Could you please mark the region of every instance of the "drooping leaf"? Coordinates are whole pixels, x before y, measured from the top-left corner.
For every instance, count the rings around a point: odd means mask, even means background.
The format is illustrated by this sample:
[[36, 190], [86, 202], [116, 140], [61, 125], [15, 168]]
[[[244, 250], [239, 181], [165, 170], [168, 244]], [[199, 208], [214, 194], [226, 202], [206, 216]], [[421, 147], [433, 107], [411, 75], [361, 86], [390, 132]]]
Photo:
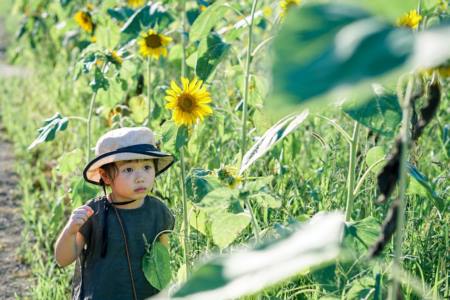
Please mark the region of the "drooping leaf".
[[197, 269], [188, 280], [171, 296], [175, 299], [213, 299], [217, 300], [238, 298], [258, 291], [282, 281], [305, 270], [325, 264], [336, 258], [339, 253], [344, 223], [344, 216], [339, 213], [323, 213], [315, 216], [307, 223], [292, 233], [280, 239], [266, 243], [252, 250], [243, 250], [235, 252], [231, 255], [214, 258]]
[[297, 115], [292, 115], [282, 119], [268, 130], [251, 148], [244, 156], [239, 173], [239, 175], [241, 174], [252, 164], [259, 158], [265, 154], [274, 145], [285, 137], [290, 133], [296, 129], [306, 118], [309, 114], [309, 110], [306, 110], [301, 113]]
[[145, 254], [142, 260], [142, 266], [145, 277], [152, 286], [159, 290], [163, 289], [171, 282], [172, 274], [170, 264], [170, 255], [168, 249], [160, 241], [156, 241], [152, 246]]
[[90, 86], [93, 92], [97, 92], [101, 89], [107, 91], [109, 87], [109, 82], [108, 80], [99, 68], [95, 68], [94, 77], [90, 83]]
[[402, 112], [395, 93], [386, 91], [379, 88], [374, 88], [376, 94], [374, 97], [363, 103], [359, 103], [359, 101], [349, 101], [345, 103], [344, 110], [348, 115], [358, 122], [380, 134], [391, 137], [395, 135], [398, 130], [402, 117]]
[[190, 205], [189, 214], [188, 213], [189, 222], [190, 226], [191, 226], [201, 233], [206, 236], [208, 235], [208, 229], [209, 223], [208, 225], [209, 220], [205, 211], [199, 207], [195, 206], [196, 205], [191, 205], [188, 202], [188, 206]]
[[30, 145], [27, 149], [30, 150], [41, 143], [50, 141], [54, 140], [57, 132], [59, 131], [63, 131], [67, 128], [68, 124], [68, 120], [66, 117], [62, 117], [60, 113], [56, 113], [53, 117], [45, 120], [43, 127], [39, 128], [38, 131], [39, 135]]
[[379, 161], [386, 157], [386, 153], [383, 147], [379, 146], [375, 146], [368, 150], [366, 156], [366, 163], [368, 167], [370, 167], [376, 163], [379, 162], [376, 166], [373, 167], [371, 171], [376, 174], [377, 174], [383, 169], [384, 165], [384, 163]]
[[267, 193], [262, 193], [262, 192], [250, 196], [252, 199], [262, 207], [269, 208], [277, 208], [281, 207], [281, 201], [277, 199], [273, 196]]
[[241, 213], [235, 214], [224, 212], [218, 212], [213, 215], [211, 219], [211, 232], [214, 244], [216, 244], [221, 249], [223, 249], [230, 245], [239, 235], [250, 223], [251, 218], [249, 214], [245, 213]]
[[206, 81], [210, 75], [225, 56], [229, 49], [231, 45], [224, 43], [219, 35], [215, 33], [210, 33], [208, 36], [201, 40], [198, 50], [196, 66], [195, 70], [198, 77], [203, 80]]
[[178, 128], [176, 138], [175, 146], [177, 150], [178, 150], [187, 145], [189, 138], [189, 131], [188, 127], [183, 125]]
[[197, 17], [195, 21], [191, 27], [189, 37], [191, 42], [197, 41], [202, 39], [209, 35], [212, 28], [217, 25], [217, 24], [223, 17], [227, 11], [231, 9], [231, 8], [224, 5], [224, 1], [218, 1], [211, 5]]
[[158, 2], [154, 2], [150, 1], [147, 5], [135, 11], [133, 15], [131, 15], [121, 29], [122, 34], [124, 34], [124, 42], [126, 42], [137, 37], [144, 29], [148, 28], [152, 28], [158, 25], [158, 29], [161, 30], [167, 27], [174, 20], [173, 18], [162, 5], [162, 4]]

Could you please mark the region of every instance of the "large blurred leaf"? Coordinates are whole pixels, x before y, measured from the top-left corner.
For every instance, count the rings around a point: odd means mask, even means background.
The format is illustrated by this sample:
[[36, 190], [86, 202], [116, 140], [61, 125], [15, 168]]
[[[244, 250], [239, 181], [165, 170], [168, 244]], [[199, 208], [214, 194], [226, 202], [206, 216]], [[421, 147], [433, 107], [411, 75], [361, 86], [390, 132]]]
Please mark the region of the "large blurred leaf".
[[237, 190], [229, 188], [216, 188], [210, 192], [205, 196], [203, 198], [197, 205], [203, 208], [208, 212], [225, 211], [227, 210], [233, 198], [236, 199], [239, 193]]
[[359, 5], [363, 7], [372, 13], [383, 17], [389, 20], [393, 23], [395, 23], [398, 17], [410, 11], [417, 8], [418, 4], [418, 0], [404, 0], [400, 1], [382, 0], [361, 1], [357, 0], [345, 0], [340, 2], [345, 2], [354, 4]]
[[[273, 67], [273, 96], [268, 98], [277, 103], [281, 101], [293, 104], [303, 103], [324, 96], [330, 92], [335, 92], [333, 99], [349, 97], [350, 92], [358, 88], [367, 93], [368, 87], [367, 80], [389, 73], [403, 66], [413, 68], [429, 67], [444, 62], [450, 55], [450, 27], [447, 26], [413, 34], [412, 29], [398, 28], [375, 17], [357, 7], [339, 3], [327, 3], [325, 4], [309, 4], [293, 9], [273, 43], [275, 53]], [[359, 94], [357, 99], [362, 100], [367, 96]]]
[[168, 249], [161, 242], [157, 241], [152, 245], [150, 250], [146, 252], [142, 259], [142, 266], [144, 274], [149, 283], [154, 287], [159, 290], [161, 290], [167, 286], [171, 279], [172, 275], [170, 265], [170, 257]]
[[189, 35], [191, 43], [192, 42], [202, 39], [209, 35], [212, 28], [217, 25], [217, 24], [223, 17], [227, 10], [230, 10], [231, 8], [224, 5], [224, 1], [218, 1], [214, 3], [214, 4], [210, 6], [197, 17], [195, 21], [191, 27]]
[[[283, 97], [288, 101], [297, 103], [305, 101], [337, 88], [357, 83], [367, 78], [380, 75], [397, 67], [406, 62], [412, 50], [413, 42], [412, 32], [405, 29], [397, 29], [372, 17], [371, 15], [357, 7], [341, 4], [328, 3], [307, 5], [294, 9], [289, 13], [284, 26], [274, 42], [275, 60], [273, 65], [274, 93]], [[292, 49], [299, 49], [295, 53]]]
[[250, 223], [251, 218], [249, 214], [245, 213], [240, 213], [236, 214], [224, 212], [217, 212], [211, 219], [211, 232], [214, 244], [220, 247], [218, 248], [224, 249], [234, 241], [238, 236]]
[[225, 56], [229, 49], [230, 45], [223, 42], [220, 36], [216, 33], [211, 33], [200, 42], [197, 54], [197, 61], [195, 70], [198, 77], [203, 80], [207, 80], [210, 75]]
[[103, 73], [99, 68], [95, 68], [94, 77], [90, 83], [90, 86], [93, 92], [97, 92], [101, 89], [103, 89], [105, 91], [107, 91], [109, 87], [109, 82], [108, 80]]
[[292, 115], [282, 119], [268, 130], [252, 147], [244, 156], [239, 173], [239, 175], [241, 174], [252, 164], [259, 158], [265, 154], [275, 144], [281, 140], [294, 130], [305, 120], [310, 111], [306, 110], [301, 113], [297, 115]]
[[355, 250], [359, 249], [365, 252], [377, 239], [379, 234], [380, 229], [380, 225], [375, 218], [370, 216], [361, 220], [353, 222], [346, 223], [346, 242], [345, 244]]
[[316, 267], [335, 259], [339, 253], [344, 223], [344, 216], [339, 213], [322, 213], [317, 215], [296, 231], [278, 240], [267, 243], [252, 250], [243, 250], [228, 256], [214, 258], [197, 269], [186, 283], [181, 286], [172, 296], [176, 299], [186, 299], [209, 300], [232, 299], [256, 292], [310, 268]]
[[45, 120], [43, 127], [38, 129], [39, 136], [32, 142], [28, 148], [30, 150], [41, 143], [51, 141], [55, 139], [56, 133], [58, 131], [63, 131], [67, 128], [68, 124], [68, 120], [66, 117], [62, 117], [60, 113], [56, 113], [53, 117]]
[[136, 11], [126, 22], [121, 29], [121, 32], [126, 36], [125, 41], [128, 41], [137, 37], [143, 30], [151, 27], [152, 28], [158, 25], [158, 29], [161, 30], [167, 27], [173, 20], [173, 18], [160, 3], [150, 1], [147, 5]]
[[359, 101], [347, 101], [344, 105], [344, 111], [351, 117], [358, 122], [380, 134], [391, 137], [395, 135], [396, 133], [402, 118], [402, 112], [395, 93], [386, 91], [378, 87], [374, 89], [376, 95], [371, 99], [363, 103], [359, 103]]

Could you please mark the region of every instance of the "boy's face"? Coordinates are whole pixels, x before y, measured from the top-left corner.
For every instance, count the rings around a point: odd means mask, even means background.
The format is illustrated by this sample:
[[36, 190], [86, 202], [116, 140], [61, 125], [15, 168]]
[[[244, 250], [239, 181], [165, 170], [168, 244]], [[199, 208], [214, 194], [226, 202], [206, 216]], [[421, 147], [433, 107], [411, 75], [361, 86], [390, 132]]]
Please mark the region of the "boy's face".
[[109, 178], [104, 182], [111, 186], [113, 199], [116, 201], [122, 201], [142, 199], [152, 189], [155, 178], [155, 172], [154, 161], [150, 159], [151, 160], [123, 161], [118, 161], [116, 164], [118, 171], [113, 180]]

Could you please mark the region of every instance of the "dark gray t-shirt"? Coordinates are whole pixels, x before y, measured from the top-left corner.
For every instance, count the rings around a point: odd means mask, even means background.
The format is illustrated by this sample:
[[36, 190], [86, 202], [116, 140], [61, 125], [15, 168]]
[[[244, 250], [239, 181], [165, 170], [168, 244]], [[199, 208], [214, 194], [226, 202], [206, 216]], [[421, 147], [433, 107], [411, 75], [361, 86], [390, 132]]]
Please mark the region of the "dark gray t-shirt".
[[[105, 257], [101, 258], [102, 238], [106, 198], [102, 196], [89, 200], [86, 204], [93, 208], [95, 214], [81, 227], [80, 232], [85, 237], [86, 245], [76, 262], [72, 300], [99, 299], [133, 299], [129, 270], [122, 232], [113, 208], [109, 210], [107, 218], [108, 226], [108, 236], [107, 251]], [[117, 208], [125, 228], [136, 291], [138, 299], [144, 299], [160, 292], [147, 281], [142, 270], [142, 258], [145, 253], [145, 246], [143, 233], [150, 244], [160, 231], [173, 229], [175, 220], [173, 215], [166, 205], [154, 197], [146, 196], [141, 207], [134, 209], [123, 209]]]

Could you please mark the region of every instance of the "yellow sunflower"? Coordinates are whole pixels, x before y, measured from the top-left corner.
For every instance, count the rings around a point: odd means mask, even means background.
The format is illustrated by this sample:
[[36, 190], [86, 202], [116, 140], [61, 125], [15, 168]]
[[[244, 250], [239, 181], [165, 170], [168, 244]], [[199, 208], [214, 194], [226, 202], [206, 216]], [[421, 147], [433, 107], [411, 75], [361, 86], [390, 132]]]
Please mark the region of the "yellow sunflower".
[[168, 102], [165, 107], [171, 110], [173, 119], [178, 126], [183, 125], [192, 125], [199, 119], [202, 121], [205, 116], [212, 114], [212, 110], [209, 104], [212, 101], [210, 95], [205, 86], [202, 86], [203, 82], [195, 77], [191, 82], [186, 78], [182, 77], [181, 80], [182, 84], [182, 88], [173, 81], [172, 80], [170, 89], [167, 90], [165, 98]]
[[123, 59], [121, 55], [116, 51], [111, 49], [107, 55], [110, 61], [111, 61], [117, 65], [122, 65], [123, 61]]
[[145, 0], [127, 0], [127, 5], [133, 8], [137, 8], [141, 6], [145, 3]]
[[287, 13], [292, 7], [297, 6], [300, 4], [301, 0], [283, 0], [280, 2], [280, 6], [282, 10], [281, 15], [283, 18]]
[[417, 29], [422, 17], [416, 10], [412, 10], [410, 11], [398, 19], [397, 22], [398, 26], [409, 27], [413, 29]]
[[74, 16], [75, 21], [76, 21], [81, 28], [85, 31], [90, 33], [93, 31], [94, 25], [92, 18], [90, 13], [85, 11], [78, 11]]
[[151, 57], [157, 59], [161, 56], [167, 56], [167, 50], [166, 46], [172, 41], [172, 38], [158, 33], [155, 30], [151, 29], [149, 31], [142, 33], [138, 41], [139, 49], [140, 54], [144, 57]]

